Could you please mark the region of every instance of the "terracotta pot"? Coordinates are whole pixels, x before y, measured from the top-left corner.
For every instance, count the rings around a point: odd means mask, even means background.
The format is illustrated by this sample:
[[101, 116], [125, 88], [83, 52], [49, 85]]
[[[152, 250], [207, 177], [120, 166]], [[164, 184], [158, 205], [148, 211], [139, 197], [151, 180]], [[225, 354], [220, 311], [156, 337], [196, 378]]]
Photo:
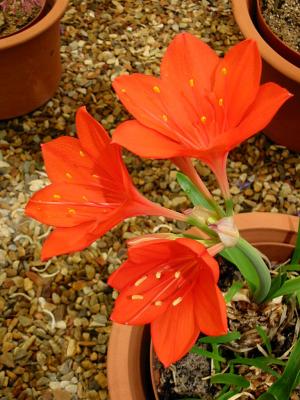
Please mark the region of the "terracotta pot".
[[270, 46], [274, 49], [284, 58], [290, 62], [300, 68], [300, 53], [294, 50], [287, 45], [273, 32], [267, 23], [263, 15], [262, 8], [262, 0], [256, 0], [256, 25], [263, 38], [267, 41]]
[[7, 119], [25, 114], [34, 110], [49, 100], [53, 95], [58, 87], [61, 75], [60, 46], [60, 27], [59, 22], [68, 4], [68, 0], [47, 0], [46, 4], [48, 9], [46, 15], [34, 25], [20, 32], [6, 38], [0, 39], [0, 57], [1, 61], [0, 66], [0, 119]]
[[263, 61], [262, 82], [275, 82], [289, 90], [295, 96], [283, 105], [271, 122], [263, 131], [269, 137], [277, 143], [286, 146], [295, 151], [300, 151], [299, 117], [300, 101], [300, 68], [293, 64], [283, 57], [273, 48], [272, 48], [257, 30], [255, 24], [257, 20], [256, 13], [255, 0], [232, 0], [233, 12], [237, 23], [241, 31], [246, 38], [252, 38], [257, 42]]
[[[112, 330], [109, 342], [107, 366], [110, 400], [151, 400], [156, 398], [153, 391], [149, 369], [150, 337], [148, 326], [135, 327], [117, 324], [113, 324]], [[295, 245], [299, 218], [287, 215], [271, 213], [246, 213], [235, 216], [236, 222], [243, 237], [248, 240], [267, 255], [271, 259], [275, 261], [284, 261], [290, 256]]]

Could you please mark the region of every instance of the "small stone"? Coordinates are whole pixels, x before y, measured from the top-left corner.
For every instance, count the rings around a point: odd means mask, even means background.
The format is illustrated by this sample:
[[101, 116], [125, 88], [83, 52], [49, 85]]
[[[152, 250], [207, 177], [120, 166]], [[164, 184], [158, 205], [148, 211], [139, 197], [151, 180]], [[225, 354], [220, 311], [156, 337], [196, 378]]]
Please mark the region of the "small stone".
[[253, 185], [254, 191], [258, 193], [259, 192], [262, 190], [263, 186], [263, 184], [259, 181], [255, 181]]
[[85, 269], [86, 269], [86, 274], [88, 279], [91, 280], [95, 277], [96, 272], [94, 267], [90, 265], [87, 265]]
[[11, 168], [10, 164], [2, 160], [0, 160], [0, 174], [6, 174], [9, 170]]
[[95, 381], [99, 384], [99, 386], [103, 389], [107, 387], [107, 379], [103, 372], [99, 372], [95, 377]]
[[24, 290], [28, 292], [29, 291], [33, 288], [33, 283], [27, 276], [24, 280], [23, 284], [24, 286]]

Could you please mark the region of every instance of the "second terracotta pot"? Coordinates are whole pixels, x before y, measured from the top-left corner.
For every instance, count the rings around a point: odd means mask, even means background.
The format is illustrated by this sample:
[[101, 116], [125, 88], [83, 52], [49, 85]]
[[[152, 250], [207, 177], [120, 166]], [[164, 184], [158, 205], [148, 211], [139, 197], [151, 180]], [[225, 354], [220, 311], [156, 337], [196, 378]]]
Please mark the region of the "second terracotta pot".
[[68, 4], [68, 0], [47, 0], [46, 6], [48, 9], [46, 15], [33, 25], [22, 31], [6, 38], [0, 39], [0, 119], [7, 119], [25, 114], [32, 111], [40, 106], [50, 99], [57, 89], [61, 75], [60, 46], [60, 20]]
[[285, 146], [295, 151], [300, 151], [300, 132], [299, 128], [300, 122], [299, 114], [300, 106], [300, 68], [293, 64], [283, 57], [276, 50], [269, 45], [256, 28], [255, 23], [257, 17], [256, 14], [255, 0], [232, 0], [234, 17], [241, 31], [246, 38], [250, 38], [256, 40], [263, 60], [262, 82], [274, 82], [288, 89], [294, 96], [285, 103], [281, 108], [268, 126], [262, 131], [275, 142]]
[[[135, 327], [117, 324], [113, 324], [108, 350], [108, 355], [107, 368], [110, 400], [152, 400], [156, 398], [153, 391], [149, 369], [150, 335], [148, 326], [143, 326]], [[296, 242], [299, 217], [272, 213], [246, 213], [235, 216], [236, 223], [242, 236], [254, 245], [271, 259], [278, 262], [283, 261], [290, 257]]]

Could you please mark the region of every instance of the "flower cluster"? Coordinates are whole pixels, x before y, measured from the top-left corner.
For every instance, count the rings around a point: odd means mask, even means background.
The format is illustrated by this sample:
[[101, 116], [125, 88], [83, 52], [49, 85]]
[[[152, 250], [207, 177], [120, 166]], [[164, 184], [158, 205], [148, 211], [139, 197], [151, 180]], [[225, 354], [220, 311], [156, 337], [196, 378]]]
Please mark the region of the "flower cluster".
[[[245, 40], [231, 49], [224, 58], [220, 58], [203, 42], [190, 34], [184, 33], [176, 36], [168, 48], [162, 61], [160, 78], [139, 74], [120, 76], [112, 84], [123, 104], [135, 119], [120, 124], [113, 134], [112, 141], [101, 125], [91, 117], [84, 107], [79, 109], [76, 118], [77, 138], [61, 137], [42, 146], [46, 169], [52, 184], [38, 192], [31, 198], [26, 208], [26, 214], [55, 228], [43, 245], [42, 259], [66, 253], [82, 250], [126, 218], [139, 215], [155, 215], [187, 222], [193, 228], [178, 235], [170, 234], [145, 235], [129, 242], [128, 259], [109, 279], [109, 284], [120, 292], [111, 317], [113, 321], [132, 325], [151, 324], [151, 335], [157, 355], [166, 367], [180, 358], [193, 346], [201, 332], [208, 335], [222, 335], [227, 333], [226, 305], [218, 285], [219, 267], [214, 256], [225, 248], [239, 251], [249, 256], [256, 278], [251, 283], [255, 300], [262, 301], [270, 289], [270, 275], [259, 254], [244, 240], [240, 238], [232, 217], [232, 204], [226, 172], [226, 162], [229, 151], [266, 126], [283, 103], [291, 96], [288, 91], [273, 83], [260, 84], [261, 62], [255, 41]], [[178, 181], [187, 193], [193, 192], [197, 199], [195, 209], [181, 213], [170, 210], [148, 200], [135, 188], [122, 160], [121, 145], [141, 157], [169, 159], [184, 173], [178, 174]], [[218, 205], [194, 168], [193, 159], [200, 160], [207, 164], [215, 175], [225, 199], [225, 209]]]

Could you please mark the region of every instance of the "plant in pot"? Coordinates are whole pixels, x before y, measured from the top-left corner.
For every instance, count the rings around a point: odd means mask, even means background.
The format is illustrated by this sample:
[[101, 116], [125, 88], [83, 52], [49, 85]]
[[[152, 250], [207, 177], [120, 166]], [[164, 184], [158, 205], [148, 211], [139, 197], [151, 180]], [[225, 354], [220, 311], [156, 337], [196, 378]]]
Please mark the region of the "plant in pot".
[[[76, 114], [77, 138], [61, 137], [41, 146], [51, 184], [33, 195], [26, 207], [26, 214], [55, 228], [43, 245], [42, 259], [83, 249], [125, 218], [140, 215], [156, 215], [182, 222], [189, 228], [173, 233], [143, 235], [128, 242], [128, 260], [109, 278], [109, 284], [120, 292], [111, 319], [115, 321], [110, 342], [108, 368], [111, 400], [150, 399], [146, 376], [142, 374], [149, 364], [150, 342], [144, 325], [150, 323], [153, 346], [158, 359], [167, 367], [184, 357], [191, 349], [205, 360], [213, 360], [213, 367], [205, 370], [209, 381], [201, 398], [221, 400], [246, 396], [253, 398], [283, 400], [282, 393], [289, 396], [298, 384], [300, 367], [299, 362], [300, 346], [295, 298], [299, 293], [299, 249], [294, 255], [291, 263], [274, 267], [266, 256], [277, 262], [284, 252], [288, 257], [294, 244], [297, 218], [288, 217], [281, 225], [281, 234], [269, 228], [273, 215], [261, 214], [260, 227], [269, 233], [268, 239], [257, 238], [261, 234], [242, 219], [234, 218], [226, 167], [228, 152], [242, 141], [263, 128], [291, 95], [287, 90], [273, 83], [260, 84], [261, 62], [255, 41], [247, 40], [235, 46], [221, 59], [204, 43], [188, 33], [177, 35], [168, 48], [161, 65], [161, 78], [138, 74], [118, 77], [114, 82], [114, 87], [120, 99], [136, 119], [119, 124], [111, 139], [100, 124], [82, 106]], [[121, 157], [121, 145], [146, 158], [169, 158], [179, 167], [178, 182], [194, 204], [194, 208], [181, 213], [161, 206], [146, 199], [135, 188]], [[194, 167], [193, 159], [204, 161], [214, 173], [224, 198], [222, 205], [216, 202]], [[289, 362], [280, 352], [286, 343], [280, 328], [288, 310], [292, 341], [288, 343]], [[249, 312], [257, 334], [248, 338], [246, 323], [238, 320]], [[268, 375], [267, 385], [254, 386], [258, 370]], [[225, 283], [219, 280], [221, 260], [216, 261], [219, 254], [225, 262]], [[247, 240], [261, 242], [258, 250]], [[278, 253], [278, 245], [281, 241], [286, 243]], [[239, 273], [232, 272], [232, 265], [236, 266]], [[224, 294], [218, 285], [223, 285]], [[267, 250], [267, 256], [260, 251]]]
[[[299, 123], [298, 112], [300, 105], [300, 80], [299, 51], [293, 51], [280, 40], [274, 36], [265, 23], [260, 11], [262, 2], [258, 0], [232, 0], [234, 17], [241, 31], [246, 38], [250, 38], [256, 40], [261, 55], [263, 59], [262, 82], [273, 81], [285, 87], [294, 95], [293, 99], [285, 104], [277, 114], [269, 125], [264, 128], [264, 133], [277, 143], [284, 145], [295, 151], [300, 151], [300, 140], [298, 127]], [[286, 21], [285, 26], [290, 25]], [[296, 8], [295, 13], [298, 13]]]
[[1, 59], [0, 68], [0, 120], [12, 118], [33, 111], [51, 98], [58, 87], [61, 75], [60, 48], [60, 31], [59, 22], [68, 4], [68, 0], [3, 0], [0, 6], [0, 55]]

